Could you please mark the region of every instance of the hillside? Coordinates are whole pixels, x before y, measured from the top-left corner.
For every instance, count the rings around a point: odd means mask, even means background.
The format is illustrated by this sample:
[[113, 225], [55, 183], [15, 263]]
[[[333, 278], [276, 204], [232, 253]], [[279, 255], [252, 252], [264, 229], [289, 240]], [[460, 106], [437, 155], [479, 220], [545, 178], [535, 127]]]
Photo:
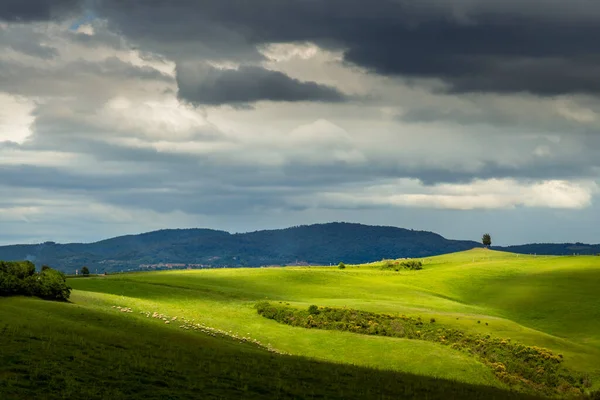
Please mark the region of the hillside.
[[35, 399], [187, 399], [296, 399], [303, 398], [326, 399], [493, 399], [536, 400], [532, 397], [496, 388], [394, 371], [386, 371], [295, 356], [278, 355], [248, 343], [185, 329], [177, 329], [158, 320], [130, 313], [123, 313], [105, 304], [89, 302], [81, 291], [74, 299], [75, 304], [46, 302], [22, 298], [0, 298], [0, 399]]
[[[159, 397], [168, 392], [172, 398], [252, 397], [285, 398], [518, 398], [521, 393], [582, 399], [581, 394], [600, 389], [600, 319], [597, 288], [600, 283], [598, 257], [539, 257], [481, 249], [424, 258], [422, 271], [382, 269], [387, 261], [346, 267], [305, 267], [149, 272], [67, 280], [74, 289], [69, 303], [57, 304], [22, 298], [0, 299], [0, 353], [8, 356], [0, 366], [0, 391], [32, 397], [52, 385], [65, 398], [72, 390], [86, 390], [89, 398]], [[301, 321], [311, 307], [352, 318], [366, 314], [368, 320], [320, 326], [321, 314]], [[297, 313], [293, 320], [262, 315], [257, 305], [267, 302], [287, 313]], [[393, 332], [381, 333], [385, 318], [394, 318]], [[81, 381], [78, 371], [103, 371]], [[44, 376], [58, 375], [62, 381], [44, 383]], [[25, 376], [34, 376], [38, 385], [29, 385]]]
[[[521, 398], [525, 395], [596, 400], [600, 386], [600, 312], [597, 291], [600, 280], [598, 257], [529, 256], [483, 249], [423, 258], [423, 270], [391, 270], [386, 267], [390, 261], [349, 266], [229, 269], [164, 271], [68, 279], [74, 289], [68, 304], [16, 297], [0, 299], [0, 398], [73, 398], [74, 393], [90, 398], [371, 398], [420, 399]], [[269, 304], [278, 314], [263, 314], [260, 304]], [[341, 320], [328, 322], [326, 315], [339, 316]]]
[[0, 246], [0, 260], [33, 260], [37, 265], [46, 264], [70, 273], [86, 264], [92, 271], [107, 272], [136, 269], [141, 265], [165, 263], [219, 266], [246, 266], [281, 265], [298, 263], [327, 264], [343, 261], [349, 263], [361, 263], [388, 258], [421, 257], [465, 250], [478, 246], [477, 242], [450, 240], [431, 232], [407, 230], [402, 228], [343, 223], [331, 223], [296, 227], [279, 230], [268, 230], [238, 234], [206, 229], [163, 230], [144, 234], [119, 237], [88, 244], [58, 244], [50, 242], [37, 245]]

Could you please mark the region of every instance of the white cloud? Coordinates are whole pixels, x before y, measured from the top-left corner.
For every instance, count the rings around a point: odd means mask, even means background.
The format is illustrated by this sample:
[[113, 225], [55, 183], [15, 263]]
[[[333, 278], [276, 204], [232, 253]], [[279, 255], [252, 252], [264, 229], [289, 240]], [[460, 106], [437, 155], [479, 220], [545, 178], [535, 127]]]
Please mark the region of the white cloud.
[[34, 122], [34, 118], [31, 114], [35, 106], [33, 101], [27, 98], [17, 96], [13, 96], [0, 92], [0, 142], [5, 141], [9, 141], [17, 143], [23, 143], [31, 133], [30, 125]]
[[271, 60], [277, 62], [288, 61], [297, 58], [306, 60], [315, 57], [320, 51], [319, 47], [313, 44], [307, 43], [303, 44], [289, 43], [277, 43], [275, 44], [270, 44], [266, 45], [261, 49], [261, 53]]
[[354, 187], [344, 191], [329, 191], [318, 194], [312, 199], [305, 197], [290, 199], [297, 204], [309, 204], [313, 207], [348, 208], [377, 207], [413, 207], [458, 210], [493, 209], [508, 209], [520, 207], [566, 209], [582, 209], [591, 205], [592, 197], [598, 190], [598, 186], [594, 181], [571, 182], [559, 180], [549, 180], [538, 182], [526, 183], [508, 179], [477, 180], [469, 184], [445, 184], [433, 186], [424, 186], [415, 180], [403, 179], [390, 183], [368, 186], [362, 189]]

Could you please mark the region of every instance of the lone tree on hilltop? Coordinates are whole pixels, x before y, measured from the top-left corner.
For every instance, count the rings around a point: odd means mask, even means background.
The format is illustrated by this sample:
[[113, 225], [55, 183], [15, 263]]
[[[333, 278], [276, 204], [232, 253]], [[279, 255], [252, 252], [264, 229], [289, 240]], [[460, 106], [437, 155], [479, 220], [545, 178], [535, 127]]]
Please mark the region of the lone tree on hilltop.
[[346, 265], [342, 262], [341, 261], [338, 265], [338, 268], [341, 269], [345, 269], [346, 267]]
[[89, 267], [84, 266], [81, 271], [82, 273], [82, 275], [86, 276], [90, 274], [90, 272], [88, 268]]
[[485, 233], [482, 238], [482, 243], [487, 249], [490, 245], [491, 246], [492, 243], [490, 234], [486, 233]]

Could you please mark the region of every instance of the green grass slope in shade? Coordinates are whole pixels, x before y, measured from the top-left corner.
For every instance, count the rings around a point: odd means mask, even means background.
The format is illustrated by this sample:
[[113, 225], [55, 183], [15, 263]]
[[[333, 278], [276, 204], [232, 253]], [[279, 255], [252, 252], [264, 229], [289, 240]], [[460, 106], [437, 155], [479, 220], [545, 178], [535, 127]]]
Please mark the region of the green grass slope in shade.
[[220, 398], [241, 399], [283, 398], [406, 399], [524, 399], [529, 397], [493, 388], [441, 380], [420, 376], [376, 370], [341, 364], [319, 362], [300, 357], [275, 355], [250, 345], [176, 329], [154, 320], [99, 307], [73, 304], [43, 302], [35, 299], [12, 298], [0, 300], [0, 399], [216, 399]]

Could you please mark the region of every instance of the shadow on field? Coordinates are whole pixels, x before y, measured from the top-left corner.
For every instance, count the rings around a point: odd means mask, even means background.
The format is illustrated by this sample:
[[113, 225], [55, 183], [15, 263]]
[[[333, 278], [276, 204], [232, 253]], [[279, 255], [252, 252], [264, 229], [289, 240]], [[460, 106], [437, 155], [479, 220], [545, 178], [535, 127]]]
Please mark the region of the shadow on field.
[[113, 311], [102, 312], [71, 304], [45, 302], [26, 298], [0, 299], [0, 399], [51, 399], [55, 398], [90, 399], [325, 399], [533, 399], [533, 397], [489, 387], [472, 385], [426, 377], [354, 366], [316, 361], [300, 357], [276, 355], [249, 345], [192, 332], [187, 332], [140, 318], [132, 318]]

